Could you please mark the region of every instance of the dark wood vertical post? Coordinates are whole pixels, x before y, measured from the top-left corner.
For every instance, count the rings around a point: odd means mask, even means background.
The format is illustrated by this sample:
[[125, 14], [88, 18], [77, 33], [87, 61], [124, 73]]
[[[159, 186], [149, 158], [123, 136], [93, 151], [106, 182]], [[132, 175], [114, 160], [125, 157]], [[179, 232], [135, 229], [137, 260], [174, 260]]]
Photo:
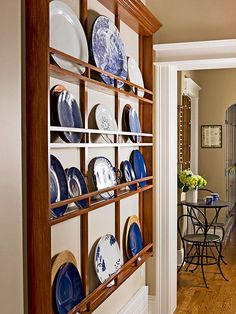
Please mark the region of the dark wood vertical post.
[[51, 240], [49, 220], [50, 215], [49, 206], [49, 183], [48, 130], [48, 66], [49, 26], [49, 2], [44, 0], [33, 1], [31, 0], [25, 0], [25, 42], [26, 46], [25, 67], [25, 96], [25, 115], [26, 129], [23, 137], [24, 145], [26, 148], [26, 182], [27, 232], [27, 252], [28, 302], [28, 313], [41, 314], [51, 314]]

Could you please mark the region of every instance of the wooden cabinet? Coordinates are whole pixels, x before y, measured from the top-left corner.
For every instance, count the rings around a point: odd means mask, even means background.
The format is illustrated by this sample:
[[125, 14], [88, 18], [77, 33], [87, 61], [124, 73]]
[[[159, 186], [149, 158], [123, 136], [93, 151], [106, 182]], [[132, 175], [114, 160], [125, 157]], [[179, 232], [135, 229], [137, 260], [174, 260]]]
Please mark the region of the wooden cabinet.
[[[49, 47], [49, 1], [43, 0], [34, 1], [26, 0], [25, 7], [26, 37], [25, 74], [24, 139], [24, 176], [26, 189], [25, 194], [25, 226], [26, 262], [28, 290], [28, 313], [41, 314], [52, 313], [51, 272], [52, 228], [76, 217], [80, 217], [80, 255], [81, 273], [84, 287], [85, 299], [69, 313], [91, 313], [152, 255], [153, 245], [153, 125], [152, 121], [154, 107], [153, 94], [153, 60], [152, 35], [161, 25], [141, 1], [105, 0], [98, 0], [114, 16], [116, 25], [119, 29], [121, 23], [125, 23], [138, 34], [139, 65], [143, 74], [145, 89], [126, 81], [125, 84], [135, 88], [135, 93], [125, 91], [117, 88], [117, 81], [121, 79], [95, 67]], [[128, 148], [132, 150], [132, 146], [140, 149], [145, 159], [148, 177], [128, 183], [118, 185], [104, 191], [115, 190], [115, 196], [111, 199], [97, 202], [92, 201], [93, 196], [101, 193], [101, 191], [89, 193], [73, 199], [69, 199], [55, 204], [50, 204], [49, 178], [50, 158], [50, 152], [57, 150], [66, 150], [75, 149], [79, 151], [79, 167], [86, 177], [88, 169], [88, 161], [94, 153], [90, 153], [92, 149], [113, 149], [114, 164], [117, 169], [124, 157], [122, 150]], [[89, 243], [89, 215], [109, 204], [114, 204], [114, 215], [115, 235], [120, 245], [122, 244], [121, 225], [121, 201], [131, 197], [135, 194], [139, 195], [138, 209], [144, 244], [143, 250], [131, 259], [125, 262], [119, 271], [111, 276], [108, 280], [91, 291], [89, 284], [89, 256], [90, 252]], [[57, 131], [65, 131], [65, 129], [50, 126], [48, 101], [51, 80], [56, 79], [77, 86], [84, 125], [84, 129], [78, 129], [73, 131], [84, 133], [83, 140], [80, 144], [56, 143], [50, 143], [50, 133]], [[118, 132], [113, 132], [115, 139], [114, 143], [93, 143], [90, 134], [103, 132], [88, 128], [89, 100], [88, 96], [90, 91], [98, 92], [113, 97], [114, 103], [115, 116], [118, 123]], [[141, 143], [125, 143], [119, 140], [125, 134], [122, 130], [121, 122], [121, 97], [129, 97], [137, 102], [142, 132], [141, 137]], [[50, 219], [50, 209], [63, 204], [70, 204], [81, 199], [85, 199], [87, 203], [86, 209], [72, 211], [59, 218]], [[86, 68], [85, 74], [81, 75], [65, 70], [50, 62], [52, 52], [66, 59], [82, 65]], [[86, 33], [89, 13], [87, 0], [78, 0], [80, 7], [80, 19]], [[106, 74], [115, 78], [115, 86], [109, 86], [94, 79], [92, 74], [96, 72]], [[138, 188], [134, 191], [123, 191], [124, 187], [133, 184]], [[137, 184], [143, 180], [147, 180], [147, 186], [140, 188]], [[138, 88], [145, 92], [144, 98], [137, 95]], [[115, 286], [107, 288], [107, 284], [115, 279]]]

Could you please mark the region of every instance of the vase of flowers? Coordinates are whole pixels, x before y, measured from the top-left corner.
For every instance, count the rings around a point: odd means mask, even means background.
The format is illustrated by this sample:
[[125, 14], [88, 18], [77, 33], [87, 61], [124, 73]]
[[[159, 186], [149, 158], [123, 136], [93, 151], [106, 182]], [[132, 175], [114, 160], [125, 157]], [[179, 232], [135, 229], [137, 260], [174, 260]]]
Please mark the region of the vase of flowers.
[[186, 170], [181, 171], [178, 176], [178, 187], [182, 189], [184, 193], [185, 191], [186, 193], [186, 201], [190, 203], [197, 203], [198, 197], [198, 188], [206, 186], [207, 182], [204, 177], [194, 174], [190, 169], [186, 169]]

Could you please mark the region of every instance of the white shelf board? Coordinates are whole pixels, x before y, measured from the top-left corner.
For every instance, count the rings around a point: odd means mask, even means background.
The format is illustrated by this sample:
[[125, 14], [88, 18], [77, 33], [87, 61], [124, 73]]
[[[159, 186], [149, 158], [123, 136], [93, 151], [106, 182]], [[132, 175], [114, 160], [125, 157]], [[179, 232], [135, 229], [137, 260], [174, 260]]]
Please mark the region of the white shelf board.
[[81, 148], [86, 147], [90, 148], [109, 147], [136, 147], [153, 146], [153, 143], [51, 143], [49, 147], [54, 149], [57, 148]]

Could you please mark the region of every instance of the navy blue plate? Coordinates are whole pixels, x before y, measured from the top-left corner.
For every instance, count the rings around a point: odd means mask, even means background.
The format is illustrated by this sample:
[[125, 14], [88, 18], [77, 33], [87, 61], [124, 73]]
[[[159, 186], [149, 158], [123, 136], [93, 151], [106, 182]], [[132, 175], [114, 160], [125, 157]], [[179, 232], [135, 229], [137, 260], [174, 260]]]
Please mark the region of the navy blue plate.
[[[120, 77], [126, 80], [127, 74], [127, 60], [125, 52], [124, 45], [121, 39], [120, 33], [114, 23], [107, 17], [100, 15], [95, 21], [93, 25], [90, 40], [90, 50], [94, 64], [98, 67], [104, 70]], [[106, 84], [114, 86], [114, 79], [102, 74], [100, 76]], [[118, 88], [122, 87], [125, 83], [118, 81]]]
[[[67, 199], [68, 199], [68, 188], [66, 176], [65, 172], [60, 162], [54, 155], [50, 155], [51, 162], [50, 171], [50, 187], [51, 199], [51, 203], [61, 201]], [[51, 211], [54, 217], [58, 217], [63, 215], [67, 209], [67, 205], [52, 209]]]
[[[70, 167], [72, 168], [66, 169], [66, 177], [67, 175], [69, 193], [70, 197], [75, 197], [88, 193], [88, 188], [83, 175], [79, 169], [75, 167]], [[82, 201], [75, 202], [76, 206], [80, 208], [85, 208], [86, 206], [86, 201], [84, 200], [80, 200]]]
[[[51, 91], [51, 99], [52, 105], [51, 103], [52, 121], [53, 125], [57, 126], [75, 128], [83, 128], [82, 116], [81, 115], [80, 107], [73, 95], [68, 92], [64, 87], [60, 85], [56, 85]], [[75, 143], [79, 143], [81, 141], [82, 135], [81, 133], [73, 132], [60, 132], [59, 134], [62, 139], [67, 142]]]
[[[126, 182], [134, 181], [136, 179], [135, 174], [133, 168], [131, 164], [128, 160], [126, 160], [122, 162], [120, 168], [121, 166], [121, 171], [124, 179], [125, 179]], [[135, 190], [135, 186], [133, 184], [129, 186], [130, 190]]]
[[81, 278], [79, 273], [76, 267], [71, 263], [67, 263], [62, 265], [59, 270], [56, 277], [55, 289], [56, 303], [57, 309], [59, 314], [67, 314], [74, 306], [78, 304], [82, 301], [84, 297], [83, 292], [83, 288]]
[[132, 223], [129, 230], [129, 238], [128, 236], [129, 242], [129, 246], [132, 256], [134, 256], [140, 252], [143, 248], [142, 238], [139, 226], [135, 223]]
[[[146, 169], [145, 161], [144, 160], [143, 156], [139, 150], [134, 150], [131, 155], [131, 162], [133, 166], [135, 174], [137, 179], [139, 179], [143, 178], [147, 176]], [[145, 181], [139, 183], [140, 187], [143, 187], [147, 185], [147, 182]]]

